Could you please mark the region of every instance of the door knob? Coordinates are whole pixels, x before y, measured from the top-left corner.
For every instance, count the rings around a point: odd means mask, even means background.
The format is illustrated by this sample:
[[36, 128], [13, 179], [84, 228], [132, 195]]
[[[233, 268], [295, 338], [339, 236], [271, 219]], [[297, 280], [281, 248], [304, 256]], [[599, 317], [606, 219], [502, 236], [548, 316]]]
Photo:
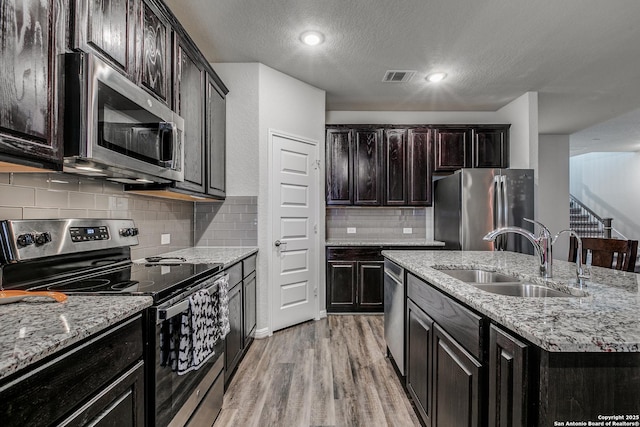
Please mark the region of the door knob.
[[286, 247], [286, 242], [281, 242], [280, 240], [276, 240], [274, 243], [274, 244], [276, 247], [280, 247], [281, 245], [285, 245]]

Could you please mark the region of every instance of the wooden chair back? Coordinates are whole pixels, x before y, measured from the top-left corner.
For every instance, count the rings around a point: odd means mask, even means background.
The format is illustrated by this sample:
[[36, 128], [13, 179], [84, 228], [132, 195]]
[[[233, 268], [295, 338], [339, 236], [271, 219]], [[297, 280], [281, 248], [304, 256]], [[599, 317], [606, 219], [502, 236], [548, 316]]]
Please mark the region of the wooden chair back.
[[[627, 240], [604, 238], [585, 238], [582, 238], [582, 261], [586, 263], [586, 255], [589, 248], [592, 252], [592, 265], [620, 270], [633, 272], [635, 269], [638, 245], [638, 240]], [[577, 240], [572, 236], [570, 240], [569, 253], [569, 262], [575, 262], [577, 249]]]

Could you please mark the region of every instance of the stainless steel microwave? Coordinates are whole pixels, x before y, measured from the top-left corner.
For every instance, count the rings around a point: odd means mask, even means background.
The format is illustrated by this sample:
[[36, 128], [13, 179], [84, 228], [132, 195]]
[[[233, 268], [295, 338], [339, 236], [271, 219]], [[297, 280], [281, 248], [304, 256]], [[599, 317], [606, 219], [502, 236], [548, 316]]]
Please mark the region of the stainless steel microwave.
[[65, 55], [64, 161], [64, 172], [103, 177], [125, 183], [183, 181], [184, 160], [182, 143], [184, 127], [184, 120], [163, 103], [132, 82], [128, 78], [91, 53], [70, 53]]

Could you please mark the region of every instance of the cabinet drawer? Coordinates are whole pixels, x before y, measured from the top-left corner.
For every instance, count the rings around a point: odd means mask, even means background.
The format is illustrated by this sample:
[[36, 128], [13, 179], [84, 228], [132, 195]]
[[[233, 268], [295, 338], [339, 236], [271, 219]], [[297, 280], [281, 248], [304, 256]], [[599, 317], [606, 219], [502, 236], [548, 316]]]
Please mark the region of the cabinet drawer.
[[247, 278], [246, 277], [256, 270], [256, 261], [257, 255], [253, 255], [243, 260], [243, 277]]
[[239, 262], [226, 269], [226, 272], [229, 276], [229, 288], [231, 288], [237, 284], [242, 280], [242, 262]]
[[407, 273], [407, 295], [438, 324], [476, 358], [482, 360], [482, 334], [484, 322], [483, 318], [415, 276]]
[[381, 254], [382, 248], [380, 247], [362, 247], [340, 248], [335, 248], [327, 247], [327, 261], [335, 260], [364, 261], [383, 261], [383, 258]]

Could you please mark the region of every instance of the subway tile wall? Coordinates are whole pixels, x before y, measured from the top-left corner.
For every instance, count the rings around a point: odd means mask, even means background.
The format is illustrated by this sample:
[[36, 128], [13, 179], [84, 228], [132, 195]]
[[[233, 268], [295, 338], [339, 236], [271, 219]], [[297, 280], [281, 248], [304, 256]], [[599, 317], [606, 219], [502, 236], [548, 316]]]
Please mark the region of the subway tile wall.
[[[380, 240], [406, 241], [429, 240], [433, 239], [433, 221], [432, 208], [394, 208], [382, 207], [368, 208], [364, 207], [350, 208], [326, 208], [326, 239], [361, 241]], [[348, 227], [356, 227], [356, 234], [347, 233]], [[403, 228], [412, 228], [412, 234], [403, 233]]]
[[226, 201], [219, 203], [196, 203], [195, 212], [195, 246], [257, 246], [257, 196], [227, 196]]
[[[0, 219], [46, 219], [69, 218], [132, 218], [140, 230], [139, 245], [132, 247], [132, 257], [136, 259], [193, 246], [193, 203], [130, 194], [123, 191], [123, 185], [104, 180], [87, 178], [66, 174], [0, 173]], [[170, 233], [170, 245], [161, 245], [161, 234]]]

